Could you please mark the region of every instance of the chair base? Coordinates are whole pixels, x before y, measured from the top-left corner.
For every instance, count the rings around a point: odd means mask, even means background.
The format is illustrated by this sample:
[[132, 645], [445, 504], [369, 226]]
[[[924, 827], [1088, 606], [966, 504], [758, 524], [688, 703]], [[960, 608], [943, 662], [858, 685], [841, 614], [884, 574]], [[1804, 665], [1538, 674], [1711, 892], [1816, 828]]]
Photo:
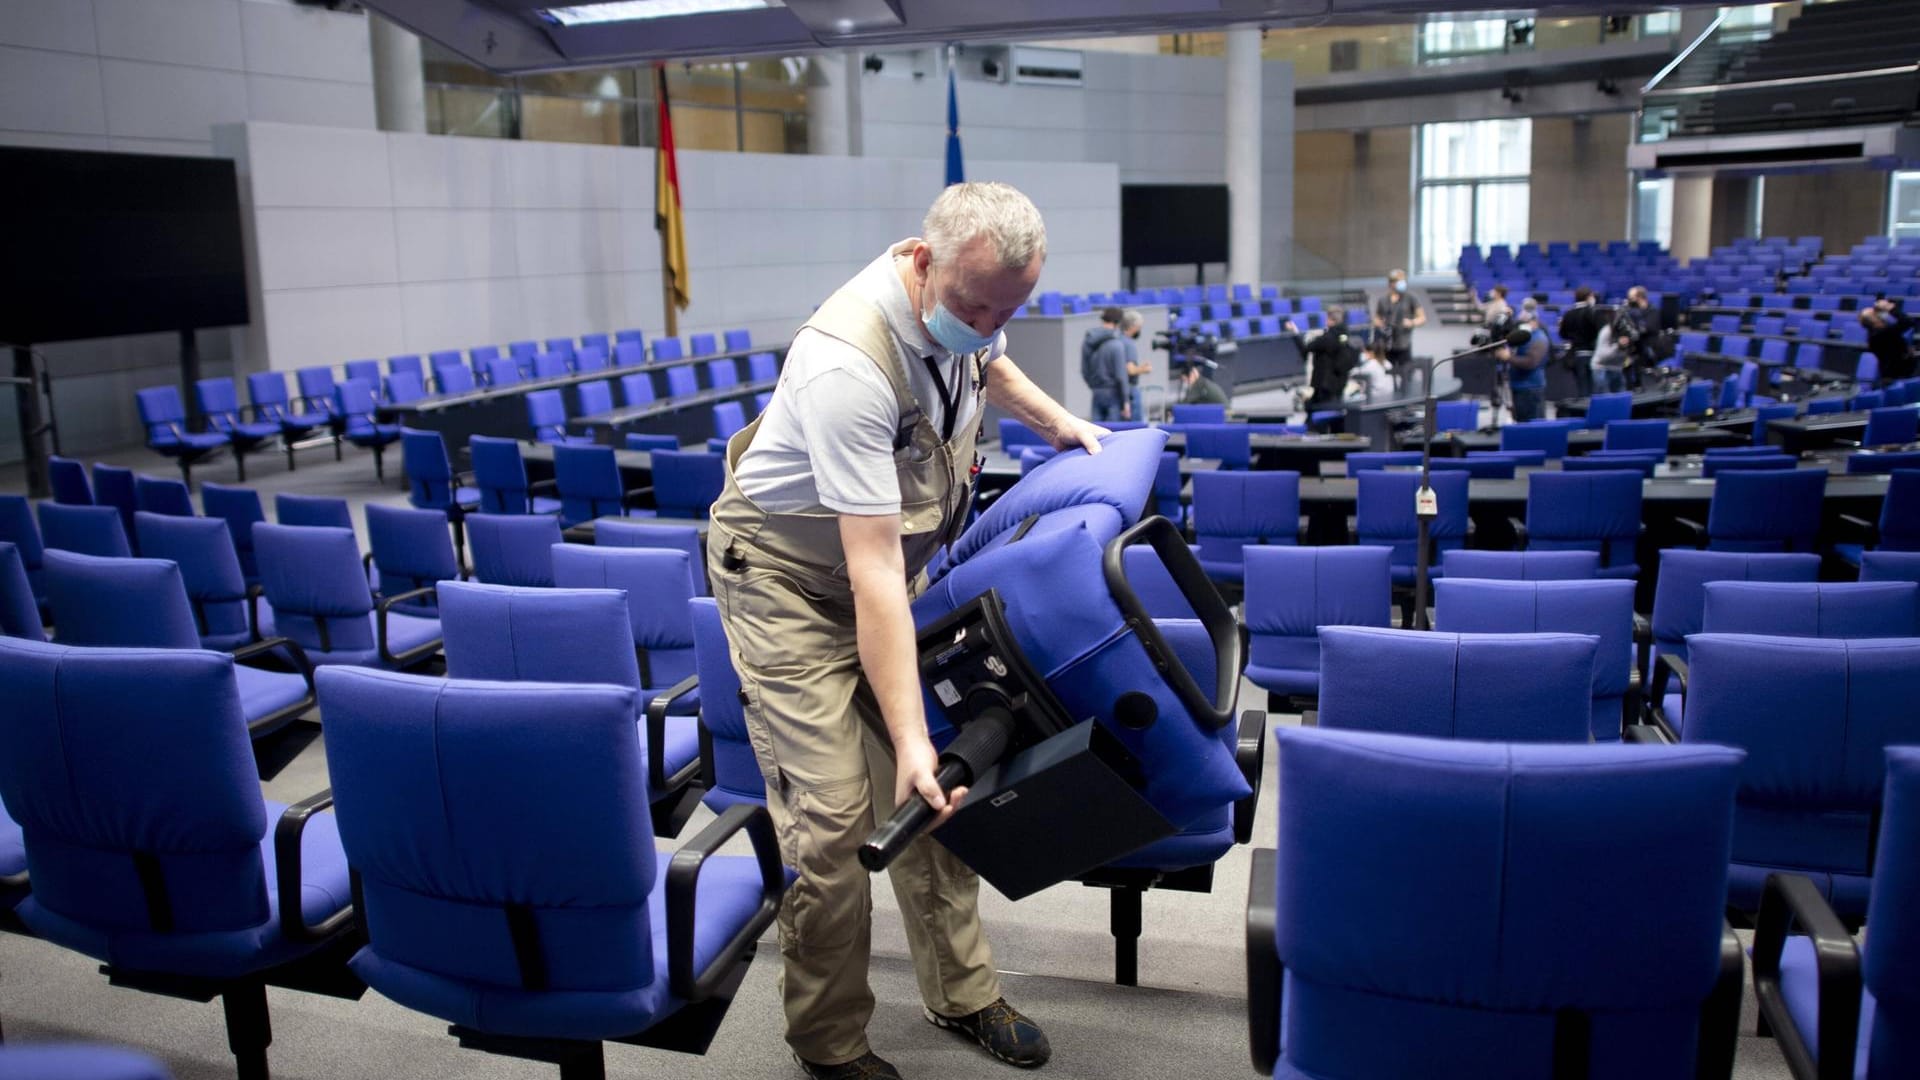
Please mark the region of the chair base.
[[1078, 877], [1085, 886], [1111, 890], [1110, 929], [1115, 941], [1115, 984], [1123, 986], [1138, 986], [1138, 942], [1142, 931], [1144, 894], [1150, 889], [1158, 888], [1209, 894], [1212, 890], [1214, 863], [1173, 871], [1159, 871], [1143, 869], [1100, 869]]
[[[606, 1041], [701, 1056], [707, 1052], [758, 949], [750, 945], [708, 998], [685, 1006], [668, 1018], [639, 1033]], [[494, 1035], [459, 1025], [451, 1025], [448, 1033], [457, 1039], [461, 1048], [558, 1065], [562, 1080], [605, 1080], [604, 1046], [603, 1042]]]

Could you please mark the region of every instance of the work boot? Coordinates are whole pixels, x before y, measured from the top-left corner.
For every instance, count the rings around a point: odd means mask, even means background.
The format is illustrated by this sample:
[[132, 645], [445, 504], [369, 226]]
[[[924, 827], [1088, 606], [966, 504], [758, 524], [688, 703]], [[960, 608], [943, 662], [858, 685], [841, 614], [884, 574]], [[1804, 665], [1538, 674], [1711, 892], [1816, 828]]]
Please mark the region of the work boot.
[[795, 1060], [806, 1075], [813, 1080], [902, 1080], [901, 1075], [894, 1066], [873, 1053], [869, 1052], [851, 1061], [835, 1065], [822, 1065], [808, 1062], [795, 1055]]
[[1000, 998], [981, 1010], [963, 1017], [947, 1017], [928, 1009], [924, 1010], [925, 1018], [936, 1026], [969, 1037], [1000, 1061], [1023, 1068], [1037, 1068], [1049, 1060], [1051, 1051], [1048, 1039], [1035, 1023]]

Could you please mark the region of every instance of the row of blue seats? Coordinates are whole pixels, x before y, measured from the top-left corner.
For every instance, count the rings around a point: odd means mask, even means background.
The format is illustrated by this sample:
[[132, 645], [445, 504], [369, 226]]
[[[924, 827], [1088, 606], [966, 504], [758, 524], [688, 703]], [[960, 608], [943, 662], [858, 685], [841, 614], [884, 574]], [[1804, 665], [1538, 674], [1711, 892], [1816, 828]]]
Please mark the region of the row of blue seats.
[[1170, 305], [1169, 317], [1194, 322], [1206, 320], [1223, 321], [1235, 318], [1255, 319], [1265, 316], [1289, 317], [1298, 314], [1320, 313], [1323, 309], [1322, 299], [1316, 296], [1297, 298], [1268, 298], [1253, 300], [1219, 301]]
[[[591, 380], [571, 387], [579, 408], [569, 412], [561, 388], [532, 391], [525, 396], [529, 423], [536, 442], [589, 444], [597, 440], [591, 427], [579, 435], [569, 434], [569, 419], [573, 416], [589, 417], [614, 412], [613, 381]], [[708, 387], [700, 388], [692, 368], [674, 368], [666, 370], [667, 395], [656, 396], [651, 372], [632, 372], [617, 378], [622, 408], [636, 408], [716, 390], [740, 385], [737, 371], [731, 360], [717, 362], [708, 372]], [[713, 404], [715, 439], [721, 442], [746, 425], [745, 406], [737, 400]], [[754, 383], [771, 382], [778, 377], [775, 359], [771, 353], [751, 356], [749, 379]], [[764, 412], [774, 392], [768, 389], [754, 395], [755, 415]]]

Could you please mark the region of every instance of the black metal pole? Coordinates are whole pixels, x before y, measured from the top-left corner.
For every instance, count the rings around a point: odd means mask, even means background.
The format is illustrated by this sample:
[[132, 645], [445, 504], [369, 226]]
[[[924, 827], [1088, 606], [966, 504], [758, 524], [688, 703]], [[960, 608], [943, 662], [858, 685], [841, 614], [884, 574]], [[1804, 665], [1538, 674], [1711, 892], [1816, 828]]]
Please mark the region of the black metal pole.
[[196, 386], [201, 377], [201, 366], [195, 331], [191, 328], [179, 330], [180, 350], [180, 364], [182, 383], [182, 400], [189, 416], [189, 430], [201, 431], [201, 419]]
[[1429, 630], [1428, 608], [1431, 556], [1431, 521], [1437, 514], [1437, 501], [1430, 485], [1430, 467], [1433, 443], [1437, 435], [1437, 409], [1433, 386], [1435, 364], [1429, 357], [1425, 366], [1423, 454], [1419, 488], [1416, 493], [1417, 542], [1415, 584], [1414, 629]]
[[39, 499], [51, 496], [48, 468], [48, 452], [45, 440], [47, 429], [41, 406], [41, 381], [38, 375], [34, 351], [27, 345], [16, 345], [13, 350], [17, 416], [29, 497]]

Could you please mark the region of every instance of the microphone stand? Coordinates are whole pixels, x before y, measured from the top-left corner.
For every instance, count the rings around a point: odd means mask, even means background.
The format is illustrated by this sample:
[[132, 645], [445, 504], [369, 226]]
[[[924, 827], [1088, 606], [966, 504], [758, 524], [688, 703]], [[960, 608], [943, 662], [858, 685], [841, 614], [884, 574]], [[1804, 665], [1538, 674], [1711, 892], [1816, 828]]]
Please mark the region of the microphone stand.
[[[1437, 361], [1429, 359], [1425, 366], [1424, 421], [1425, 434], [1419, 487], [1416, 493], [1417, 538], [1415, 584], [1415, 629], [1430, 629], [1427, 612], [1430, 583], [1431, 549], [1431, 523], [1438, 513], [1437, 497], [1430, 485], [1430, 468], [1433, 444], [1437, 437], [1437, 414], [1434, 386], [1434, 373], [1439, 367], [1476, 354], [1508, 347], [1507, 339], [1498, 339], [1492, 342], [1463, 351]], [[1494, 412], [1498, 415], [1498, 402], [1496, 397]]]

